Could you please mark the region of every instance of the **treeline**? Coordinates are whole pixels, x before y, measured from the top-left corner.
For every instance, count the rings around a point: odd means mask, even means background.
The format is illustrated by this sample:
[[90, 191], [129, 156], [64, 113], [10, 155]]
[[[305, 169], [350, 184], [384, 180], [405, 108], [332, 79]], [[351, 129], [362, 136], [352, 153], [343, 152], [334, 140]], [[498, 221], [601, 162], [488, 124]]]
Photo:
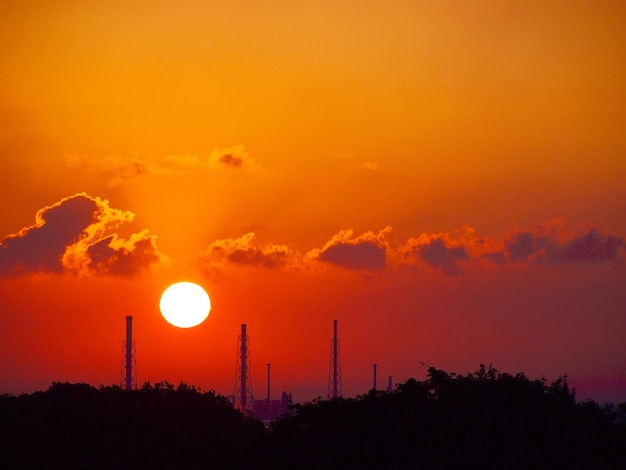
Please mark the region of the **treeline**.
[[353, 399], [316, 400], [308, 404], [295, 404], [267, 430], [261, 422], [234, 409], [226, 397], [194, 388], [183, 383], [176, 387], [166, 382], [144, 385], [140, 390], [127, 392], [118, 387], [93, 387], [85, 384], [53, 383], [47, 391], [18, 396], [0, 395], [0, 468], [70, 468], [301, 469], [540, 469], [626, 469], [626, 404], [602, 406], [592, 401], [578, 403], [564, 376], [552, 383], [499, 372], [493, 368], [481, 366], [476, 372], [461, 376], [430, 367], [425, 381], [410, 379], [391, 392], [374, 391]]

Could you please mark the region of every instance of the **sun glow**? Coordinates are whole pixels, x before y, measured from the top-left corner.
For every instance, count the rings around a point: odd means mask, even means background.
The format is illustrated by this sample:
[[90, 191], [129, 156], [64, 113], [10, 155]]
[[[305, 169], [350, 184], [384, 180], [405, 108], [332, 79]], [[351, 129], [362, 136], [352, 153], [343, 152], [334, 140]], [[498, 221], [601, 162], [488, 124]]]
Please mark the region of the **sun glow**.
[[203, 322], [208, 316], [211, 308], [211, 304], [209, 296], [203, 288], [197, 284], [189, 282], [179, 282], [169, 286], [163, 293], [160, 300], [160, 309], [164, 319], [174, 326], [181, 328], [188, 328], [196, 326]]

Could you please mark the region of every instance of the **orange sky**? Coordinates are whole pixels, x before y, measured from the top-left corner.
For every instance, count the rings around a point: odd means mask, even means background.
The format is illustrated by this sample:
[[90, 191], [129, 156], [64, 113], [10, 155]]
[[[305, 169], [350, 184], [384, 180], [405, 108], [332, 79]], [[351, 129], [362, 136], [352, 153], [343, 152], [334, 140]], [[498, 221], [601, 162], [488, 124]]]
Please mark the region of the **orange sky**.
[[[233, 393], [239, 324], [249, 324], [255, 396], [265, 394], [265, 363], [272, 362], [273, 391], [290, 390], [299, 401], [325, 394], [333, 319], [339, 319], [344, 393], [353, 396], [371, 388], [372, 363], [378, 363], [379, 383], [424, 377], [422, 362], [464, 374], [487, 362], [501, 370], [551, 378], [567, 373], [582, 397], [626, 402], [626, 204], [626, 31], [626, 8], [622, 2], [455, 1], [329, 2], [325, 5], [278, 0], [221, 2], [33, 2], [4, 6], [0, 20], [0, 302], [0, 394], [45, 389], [53, 380], [84, 381], [95, 385], [118, 383], [126, 314], [135, 316], [139, 381], [183, 381], [225, 394]], [[168, 325], [158, 313], [158, 296], [169, 283], [179, 280], [199, 281], [209, 292], [214, 307], [206, 323], [184, 331]]]

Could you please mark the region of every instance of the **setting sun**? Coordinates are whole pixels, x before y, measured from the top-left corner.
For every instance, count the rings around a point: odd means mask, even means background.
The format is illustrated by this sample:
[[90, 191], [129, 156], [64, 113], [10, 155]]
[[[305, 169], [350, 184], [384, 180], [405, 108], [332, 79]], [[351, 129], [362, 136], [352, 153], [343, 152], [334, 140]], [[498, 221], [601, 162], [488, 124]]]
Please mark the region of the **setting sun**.
[[163, 293], [160, 302], [160, 309], [163, 316], [170, 324], [180, 328], [188, 328], [196, 326], [203, 322], [208, 316], [210, 311], [211, 305], [209, 297], [205, 290], [200, 286], [194, 283], [188, 282], [181, 282], [170, 285]]

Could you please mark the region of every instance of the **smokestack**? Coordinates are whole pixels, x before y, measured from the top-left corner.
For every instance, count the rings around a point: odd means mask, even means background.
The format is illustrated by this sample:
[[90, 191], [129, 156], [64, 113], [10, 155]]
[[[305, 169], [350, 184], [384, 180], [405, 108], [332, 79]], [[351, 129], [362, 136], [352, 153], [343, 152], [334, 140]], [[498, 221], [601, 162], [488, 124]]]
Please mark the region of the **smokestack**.
[[133, 362], [132, 333], [132, 316], [126, 316], [126, 363], [125, 390], [132, 390], [132, 366]]
[[247, 388], [247, 343], [246, 328], [246, 324], [242, 324], [241, 327], [241, 409], [244, 413], [247, 408], [247, 396], [246, 392]]
[[376, 391], [377, 387], [377, 365], [375, 362], [373, 365], [373, 390]]
[[393, 390], [392, 381], [392, 376], [389, 376], [388, 379], [388, 384], [387, 391], [390, 392]]
[[246, 324], [241, 324], [241, 334], [238, 340], [237, 367], [235, 382], [235, 387], [233, 395], [233, 405], [241, 410], [241, 412], [246, 413], [250, 411], [249, 408], [253, 403], [252, 387], [249, 344], [249, 340], [246, 331]]
[[332, 321], [334, 326], [333, 345], [333, 398], [337, 398], [338, 394], [338, 335], [338, 331], [337, 320], [336, 319]]
[[331, 340], [331, 346], [329, 366], [328, 386], [327, 395], [328, 398], [336, 398], [342, 396], [342, 386], [340, 354], [338, 332], [338, 324], [337, 320], [333, 320], [333, 337]]

